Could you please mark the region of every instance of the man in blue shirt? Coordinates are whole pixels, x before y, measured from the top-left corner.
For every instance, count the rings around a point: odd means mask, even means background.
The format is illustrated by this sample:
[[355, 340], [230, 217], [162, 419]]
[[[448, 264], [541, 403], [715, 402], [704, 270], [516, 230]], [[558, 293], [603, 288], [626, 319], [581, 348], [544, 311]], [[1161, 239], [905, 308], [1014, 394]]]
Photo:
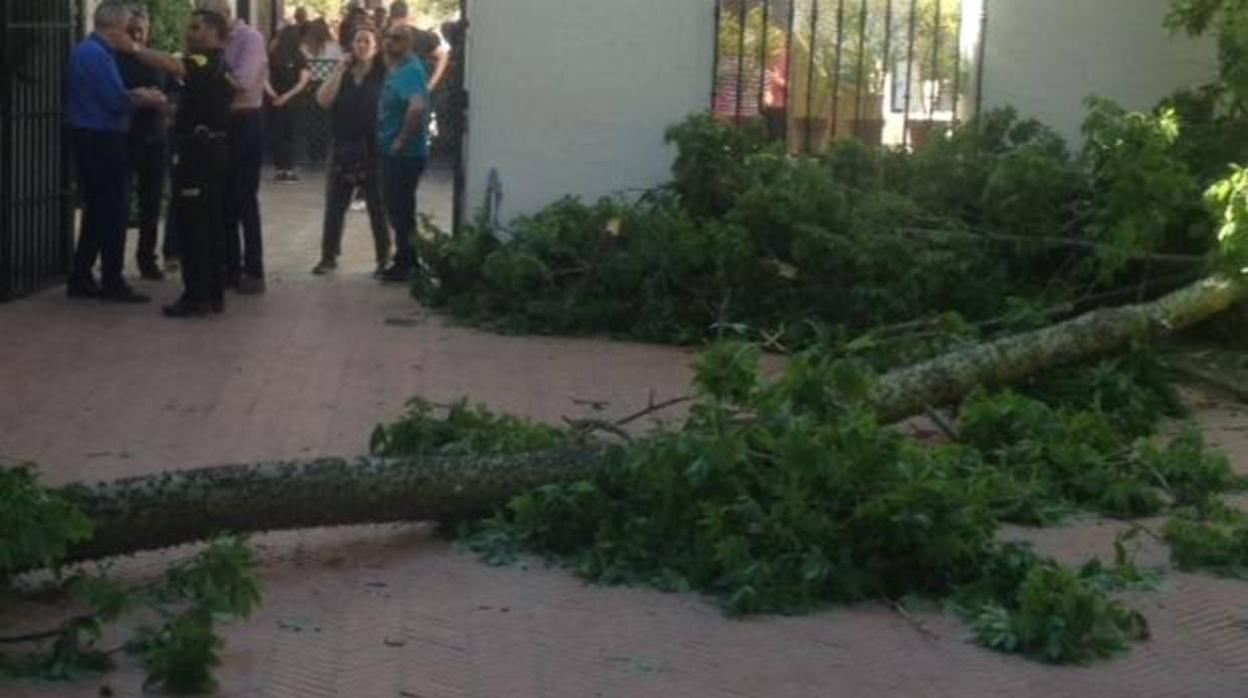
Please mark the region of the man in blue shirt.
[[427, 108], [428, 82], [424, 65], [413, 56], [414, 38], [410, 28], [393, 26], [385, 32], [384, 43], [388, 74], [384, 84], [378, 112], [378, 143], [382, 156], [384, 195], [388, 216], [394, 229], [396, 256], [392, 266], [381, 275], [385, 282], [404, 282], [410, 279], [416, 264], [413, 240], [416, 233], [416, 194], [428, 155], [429, 112]]
[[[106, 1], [94, 13], [94, 32], [76, 48], [71, 59], [66, 87], [66, 117], [71, 131], [81, 197], [84, 205], [82, 224], [68, 287], [68, 295], [73, 298], [99, 298], [107, 301], [144, 304], [149, 298], [132, 290], [122, 278], [125, 236], [128, 219], [128, 163], [126, 143], [131, 113], [136, 106], [153, 107], [163, 105], [164, 97], [157, 91], [146, 89], [126, 90], [115, 57], [115, 49], [129, 45], [131, 40], [127, 33], [131, 12], [126, 5]], [[101, 262], [101, 282], [97, 285], [92, 270], [98, 257]]]

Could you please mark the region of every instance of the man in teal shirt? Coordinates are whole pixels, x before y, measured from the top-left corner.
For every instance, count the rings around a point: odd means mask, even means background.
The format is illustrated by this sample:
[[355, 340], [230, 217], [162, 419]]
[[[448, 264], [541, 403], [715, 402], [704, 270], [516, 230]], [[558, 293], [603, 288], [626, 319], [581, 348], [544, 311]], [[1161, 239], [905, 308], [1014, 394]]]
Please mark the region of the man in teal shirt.
[[421, 61], [415, 59], [413, 52], [414, 37], [408, 28], [393, 25], [386, 33], [384, 39], [385, 56], [388, 70], [378, 110], [378, 144], [382, 157], [384, 196], [389, 220], [394, 230], [396, 255], [392, 265], [383, 273], [382, 280], [390, 282], [405, 282], [411, 279], [416, 263], [413, 241], [416, 230], [416, 193], [427, 161], [429, 123], [427, 74]]

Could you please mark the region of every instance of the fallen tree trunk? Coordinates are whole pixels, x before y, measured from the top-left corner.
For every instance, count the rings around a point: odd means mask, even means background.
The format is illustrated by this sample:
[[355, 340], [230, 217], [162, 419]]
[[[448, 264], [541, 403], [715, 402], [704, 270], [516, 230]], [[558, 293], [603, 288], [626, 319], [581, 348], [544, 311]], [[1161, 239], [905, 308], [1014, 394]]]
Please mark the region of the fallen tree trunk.
[[488, 515], [518, 493], [542, 485], [581, 477], [606, 464], [604, 448], [498, 456], [330, 459], [223, 466], [128, 478], [92, 486], [73, 485], [64, 490], [96, 525], [93, 539], [71, 550], [70, 561], [89, 560], [194, 542], [219, 532], [239, 533], [403, 521], [453, 521]]
[[[605, 449], [590, 449], [493, 457], [330, 460], [221, 467], [126, 479], [91, 487], [77, 486], [66, 489], [96, 524], [95, 539], [73, 551], [74, 560], [93, 559], [192, 542], [219, 531], [244, 532], [417, 520], [455, 521], [487, 514], [518, 493], [537, 486], [584, 477], [607, 465]], [[1150, 303], [1094, 312], [1047, 328], [994, 341], [884, 375], [874, 399], [882, 419], [893, 422], [957, 400], [978, 385], [1005, 385], [1055, 367], [1089, 360], [1120, 350], [1136, 340], [1171, 334], [1216, 315], [1248, 297], [1248, 283], [1213, 276]]]
[[1052, 326], [971, 347], [925, 362], [890, 372], [882, 377], [875, 398], [878, 413], [883, 421], [896, 421], [922, 412], [927, 408], [956, 402], [976, 387], [1008, 385], [1044, 371], [1094, 359], [1122, 350], [1134, 341], [1169, 335], [1207, 320], [1248, 299], [1248, 283], [1223, 277], [1209, 277], [1148, 303], [1098, 310]]

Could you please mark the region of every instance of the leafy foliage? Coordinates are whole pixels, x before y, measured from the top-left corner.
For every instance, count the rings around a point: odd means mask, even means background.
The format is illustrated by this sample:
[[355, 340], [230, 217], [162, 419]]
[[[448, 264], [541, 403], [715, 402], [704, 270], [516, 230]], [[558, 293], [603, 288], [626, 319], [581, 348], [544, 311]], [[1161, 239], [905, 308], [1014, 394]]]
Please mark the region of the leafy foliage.
[[1219, 261], [1223, 271], [1237, 277], [1248, 277], [1248, 169], [1234, 165], [1230, 175], [1212, 186], [1206, 194], [1206, 200], [1215, 214], [1218, 224], [1217, 236], [1220, 247]]
[[1212, 520], [1202, 521], [1185, 518], [1176, 518], [1170, 521], [1164, 530], [1164, 536], [1170, 546], [1173, 561], [1182, 570], [1206, 570], [1222, 576], [1248, 577], [1248, 520], [1243, 515], [1227, 514]]
[[1005, 583], [997, 582], [1004, 589], [1015, 588], [1014, 593], [979, 606], [972, 614], [972, 626], [979, 643], [1002, 652], [1018, 652], [1053, 663], [1082, 662], [1110, 657], [1127, 649], [1130, 642], [1148, 637], [1147, 621], [1141, 615], [1121, 602], [1110, 599], [1093, 581], [1097, 569], [1091, 568], [1076, 572], [1051, 561], [1043, 561], [1017, 551], [1007, 551], [1008, 561], [996, 566], [1010, 576]]
[[[1141, 356], [1056, 376], [1051, 384], [1027, 386], [1034, 393], [1068, 398], [1052, 405], [1017, 393], [977, 394], [964, 405], [959, 423], [960, 444], [922, 445], [878, 424], [865, 405], [875, 380], [862, 364], [813, 350], [798, 354], [774, 382], [761, 379], [757, 346], [726, 341], [710, 347], [695, 370], [698, 399], [683, 427], [613, 450], [613, 466], [592, 479], [538, 488], [514, 498], [503, 512], [467, 531], [467, 544], [492, 562], [508, 562], [524, 550], [547, 554], [598, 582], [638, 584], [713, 594], [730, 613], [803, 612], [829, 603], [912, 596], [951, 597], [985, 645], [1054, 662], [1078, 662], [1111, 656], [1148, 632], [1142, 617], [1109, 596], [1119, 591], [1155, 587], [1157, 573], [1137, 568], [1128, 546], [1134, 533], [1119, 537], [1112, 566], [1096, 560], [1073, 572], [1024, 548], [993, 541], [1000, 518], [1048, 521], [1061, 512], [1089, 506], [1125, 516], [1159, 512], [1168, 503], [1186, 508], [1234, 485], [1222, 460], [1206, 454], [1197, 433], [1185, 433], [1163, 448], [1141, 440], [1168, 411], [1167, 396], [1150, 390], [1152, 362]], [[1129, 418], [1116, 420], [1108, 416], [1122, 407]]]
[[259, 585], [253, 573], [254, 564], [252, 552], [241, 539], [224, 535], [212, 541], [206, 551], [188, 566], [169, 570], [164, 585], [152, 594], [161, 604], [180, 609], [159, 628], [141, 627], [125, 649], [141, 660], [148, 674], [146, 686], [159, 685], [176, 694], [206, 693], [216, 687], [211, 671], [220, 664], [219, 652], [224, 643], [214, 630], [215, 618], [220, 617], [248, 618], [260, 601]]
[[777, 337], [786, 348], [807, 346], [821, 334], [811, 327], [847, 328], [854, 337], [872, 328], [945, 313], [1008, 330], [1007, 319], [1020, 302], [1044, 308], [1150, 278], [1149, 254], [1201, 255], [1217, 246], [1208, 214], [1198, 193], [1225, 173], [1226, 144], [1248, 129], [1208, 107], [1199, 95], [1179, 96], [1153, 112], [1130, 112], [1106, 100], [1090, 99], [1083, 155], [1075, 159], [1055, 132], [1008, 109], [990, 111], [909, 153], [871, 148], [854, 141], [837, 144], [823, 157], [790, 157], [755, 123], [737, 127], [696, 115], [668, 130], [677, 151], [670, 184], [635, 198], [606, 198], [593, 203], [566, 198], [499, 231], [480, 221], [455, 237], [426, 224], [419, 246], [426, 269], [413, 290], [418, 298], [461, 319], [505, 332], [577, 334], [604, 333], [653, 341], [691, 343], [722, 335], [726, 328], [743, 328]]
[[370, 440], [370, 451], [375, 455], [384, 457], [401, 456], [520, 453], [554, 449], [571, 444], [572, 439], [567, 432], [511, 416], [494, 414], [482, 406], [472, 406], [464, 399], [445, 408], [445, 417], [438, 416], [439, 407], [417, 397], [409, 402], [408, 411], [401, 419], [391, 425], [378, 425]]
[[982, 235], [985, 225], [1024, 238], [1062, 230], [1072, 222], [1083, 180], [1060, 139], [1045, 128], [1004, 111], [991, 113], [913, 156], [872, 150], [856, 142], [838, 144], [826, 158], [789, 158], [753, 127], [737, 128], [696, 116], [669, 131], [678, 151], [671, 185], [633, 200], [606, 199], [590, 204], [567, 198], [500, 231], [478, 223], [454, 237], [428, 226], [419, 244], [427, 272], [414, 288], [419, 299], [465, 320], [507, 332], [604, 333], [677, 343], [700, 341], [729, 327], [802, 328], [809, 322], [860, 329], [954, 311], [971, 320], [1005, 314], [1011, 296], [1040, 294], [1042, 288], [1063, 288], [1050, 282], [1063, 260], [1043, 245], [1000, 244]]
[[249, 616], [261, 599], [252, 554], [242, 539], [226, 536], [215, 538], [197, 557], [170, 569], [159, 583], [141, 586], [119, 583], [101, 572], [78, 571], [63, 577], [59, 568], [71, 544], [90, 539], [92, 524], [63, 493], [38, 486], [32, 466], [0, 469], [0, 532], [0, 571], [6, 574], [41, 567], [55, 568], [60, 586], [84, 610], [50, 630], [7, 640], [12, 644], [38, 644], [38, 648], [20, 655], [0, 655], [0, 676], [36, 677], [47, 680], [74, 680], [113, 668], [112, 652], [99, 646], [106, 625], [135, 609], [152, 609], [168, 620], [160, 629], [142, 628], [123, 648], [141, 658], [148, 673], [147, 685], [160, 685], [175, 693], [200, 693], [213, 688], [212, 671], [219, 663], [221, 640], [213, 628], [217, 618]]
[[0, 584], [7, 583], [9, 575], [17, 571], [38, 567], [53, 567], [63, 559], [70, 545], [90, 539], [93, 529], [91, 522], [64, 497], [38, 484], [36, 472], [30, 464], [10, 468], [0, 467]]

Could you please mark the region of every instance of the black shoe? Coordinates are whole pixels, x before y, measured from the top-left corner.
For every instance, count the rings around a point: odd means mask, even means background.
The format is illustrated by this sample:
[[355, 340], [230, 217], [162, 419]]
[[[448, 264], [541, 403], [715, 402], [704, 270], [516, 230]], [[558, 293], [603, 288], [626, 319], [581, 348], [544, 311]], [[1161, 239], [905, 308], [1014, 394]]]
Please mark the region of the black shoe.
[[180, 300], [172, 305], [166, 306], [161, 310], [164, 316], [172, 318], [196, 318], [208, 316], [209, 308], [207, 305]]
[[73, 299], [96, 299], [100, 297], [101, 292], [99, 287], [94, 281], [82, 282], [70, 281], [67, 286], [67, 297]]
[[383, 279], [386, 273], [387, 269], [386, 265], [383, 263], [378, 264], [373, 274], [373, 278], [379, 280]]
[[153, 281], [162, 281], [166, 278], [164, 274], [154, 262], [139, 263], [139, 269], [141, 278]]
[[225, 305], [223, 299], [218, 299], [216, 300], [210, 301], [208, 306], [209, 310], [212, 314], [220, 314], [224, 313]]
[[311, 271], [315, 275], [325, 275], [337, 269], [336, 261], [332, 260], [321, 260], [315, 268]]
[[233, 290], [237, 291], [239, 287], [241, 277], [236, 275], [227, 275], [223, 280], [223, 288], [229, 290]]
[[245, 295], [256, 295], [265, 293], [267, 289], [266, 283], [264, 277], [245, 275], [239, 281], [236, 290], [239, 293]]
[[120, 287], [105, 289], [100, 292], [99, 299], [103, 301], [108, 302], [127, 304], [142, 304], [150, 302], [150, 297], [146, 295], [138, 293], [128, 286], [120, 286]]
[[402, 266], [395, 264], [381, 274], [381, 281], [389, 283], [405, 283], [411, 280], [413, 275], [413, 271], [410, 267]]

